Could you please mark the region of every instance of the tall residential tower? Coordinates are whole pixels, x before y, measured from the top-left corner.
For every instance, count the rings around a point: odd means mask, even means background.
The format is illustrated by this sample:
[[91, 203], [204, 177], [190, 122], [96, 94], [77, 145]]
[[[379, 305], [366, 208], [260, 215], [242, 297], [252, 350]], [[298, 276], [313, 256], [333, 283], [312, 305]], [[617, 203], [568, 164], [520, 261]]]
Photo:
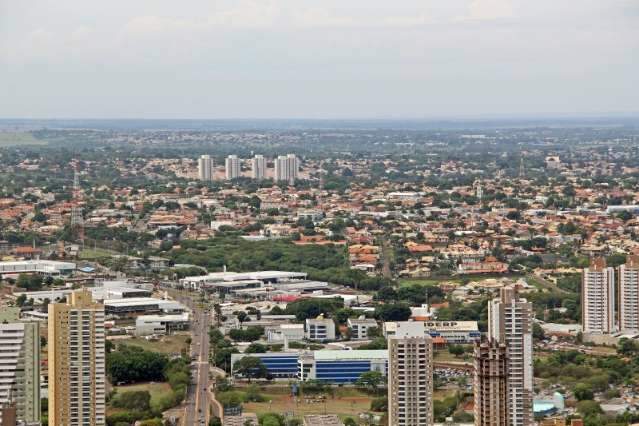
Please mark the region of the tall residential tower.
[[261, 155], [255, 155], [253, 159], [251, 159], [251, 168], [252, 178], [258, 180], [263, 180], [266, 176], [266, 162], [265, 158]]
[[198, 160], [198, 176], [199, 180], [206, 181], [212, 181], [214, 178], [214, 160], [208, 155], [202, 155]]
[[[590, 267], [583, 270], [582, 279], [582, 324], [584, 333], [607, 334], [616, 331], [615, 308], [615, 275], [613, 267], [607, 267], [606, 262], [604, 258], [597, 258], [592, 261]], [[629, 290], [632, 286], [628, 285]]]
[[[9, 404], [15, 404], [16, 414], [16, 419], [25, 422], [40, 422], [41, 409], [40, 404], [40, 345], [39, 324], [35, 322], [11, 322], [0, 324], [0, 405]], [[0, 424], [4, 424], [4, 419], [0, 419]]]
[[389, 424], [396, 426], [417, 426], [433, 424], [433, 363], [432, 340], [426, 331], [424, 322], [398, 322], [395, 334], [389, 337], [388, 342], [389, 359], [388, 364], [388, 378]]
[[48, 353], [49, 375], [49, 426], [70, 426], [74, 425], [105, 426], [105, 347], [104, 306], [93, 302], [91, 292], [85, 289], [71, 293], [66, 303], [50, 304], [48, 308]]
[[286, 156], [278, 156], [275, 160], [275, 181], [287, 181], [290, 185], [294, 184], [299, 175], [299, 163], [297, 158], [295, 154], [289, 154]]
[[474, 354], [474, 380], [473, 384], [474, 396], [474, 417], [476, 426], [508, 426], [508, 385], [507, 346], [492, 340], [487, 342], [476, 344]]
[[620, 266], [618, 274], [619, 278], [619, 328], [622, 333], [635, 333], [639, 332], [639, 256], [633, 255], [627, 257], [626, 263]]
[[489, 302], [488, 309], [488, 340], [506, 346], [507, 399], [506, 397], [508, 426], [529, 426], [533, 424], [533, 381], [532, 304], [525, 299], [519, 297], [515, 289], [509, 287], [500, 289], [500, 297]]
[[235, 179], [241, 176], [241, 170], [240, 159], [235, 155], [229, 155], [225, 161], [225, 169], [226, 179], [229, 180]]

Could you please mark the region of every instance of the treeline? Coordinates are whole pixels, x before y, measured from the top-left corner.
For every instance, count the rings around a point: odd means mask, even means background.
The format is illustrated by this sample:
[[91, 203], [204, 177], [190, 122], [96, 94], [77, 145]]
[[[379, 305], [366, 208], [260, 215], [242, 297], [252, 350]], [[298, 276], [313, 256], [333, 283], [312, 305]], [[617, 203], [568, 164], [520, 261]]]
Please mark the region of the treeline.
[[310, 279], [335, 283], [364, 290], [376, 290], [391, 284], [390, 280], [378, 277], [370, 277], [364, 272], [350, 268], [345, 247], [336, 245], [296, 245], [288, 240], [247, 241], [235, 236], [227, 235], [216, 237], [206, 241], [182, 241], [179, 249], [172, 250], [169, 255], [175, 264], [191, 264], [203, 267], [213, 271], [220, 271], [225, 266], [230, 270], [239, 272], [269, 270], [282, 270], [307, 272]]
[[190, 379], [189, 360], [184, 358], [170, 359], [164, 354], [148, 351], [134, 346], [120, 345], [117, 351], [110, 351], [106, 357], [106, 369], [108, 377], [113, 384], [148, 382], [168, 382], [172, 390], [162, 397], [156, 405], [152, 407], [150, 403], [150, 397], [143, 392], [125, 392], [120, 395], [116, 394], [111, 396], [111, 406], [127, 410], [107, 416], [107, 425], [114, 425], [123, 422], [131, 424], [139, 420], [161, 418], [162, 412], [179, 404], [184, 400]]

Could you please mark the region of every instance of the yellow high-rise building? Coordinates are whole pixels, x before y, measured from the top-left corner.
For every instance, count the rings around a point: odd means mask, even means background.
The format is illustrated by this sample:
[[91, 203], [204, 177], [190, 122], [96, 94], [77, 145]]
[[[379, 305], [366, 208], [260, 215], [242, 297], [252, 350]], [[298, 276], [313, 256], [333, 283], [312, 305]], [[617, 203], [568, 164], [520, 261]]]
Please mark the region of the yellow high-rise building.
[[104, 311], [103, 305], [93, 302], [92, 294], [85, 289], [71, 293], [66, 303], [50, 304], [48, 308], [48, 353], [49, 375], [49, 401], [48, 414], [49, 426], [105, 426], [105, 344]]

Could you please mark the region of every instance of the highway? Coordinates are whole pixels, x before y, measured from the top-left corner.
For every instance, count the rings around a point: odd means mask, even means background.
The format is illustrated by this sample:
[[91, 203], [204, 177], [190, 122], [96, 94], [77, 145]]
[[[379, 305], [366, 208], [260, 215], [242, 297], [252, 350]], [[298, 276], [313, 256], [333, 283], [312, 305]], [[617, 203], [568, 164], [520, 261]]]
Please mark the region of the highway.
[[191, 332], [192, 338], [190, 354], [193, 361], [191, 370], [192, 372], [192, 381], [188, 388], [185, 403], [185, 413], [181, 424], [184, 426], [190, 426], [194, 425], [201, 426], [208, 425], [209, 417], [209, 400], [207, 392], [209, 385], [209, 338], [208, 334], [210, 319], [210, 315], [207, 310], [204, 310], [189, 297], [179, 296], [176, 298], [182, 303], [188, 306], [193, 311], [193, 318], [191, 324]]

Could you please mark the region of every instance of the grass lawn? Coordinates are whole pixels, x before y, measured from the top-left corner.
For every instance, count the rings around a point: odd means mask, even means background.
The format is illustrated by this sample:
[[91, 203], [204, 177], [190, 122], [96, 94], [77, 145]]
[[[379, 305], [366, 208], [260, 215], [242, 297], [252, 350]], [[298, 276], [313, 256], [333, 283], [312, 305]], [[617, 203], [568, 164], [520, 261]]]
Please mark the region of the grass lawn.
[[175, 335], [166, 336], [155, 341], [151, 341], [141, 338], [134, 337], [130, 339], [114, 340], [115, 345], [122, 344], [140, 347], [146, 350], [162, 353], [171, 354], [179, 354], [182, 349], [188, 349], [187, 339], [191, 336], [187, 334], [179, 334]]
[[[117, 386], [115, 388], [118, 394], [125, 392], [132, 391], [148, 391], [151, 396], [151, 406], [155, 408], [163, 396], [168, 395], [171, 389], [168, 383], [140, 383], [140, 384]], [[119, 409], [113, 409], [113, 412], [115, 412]]]
[[101, 258], [110, 257], [114, 254], [117, 254], [117, 252], [99, 248], [87, 248], [80, 251], [79, 256], [80, 259], [87, 260], [97, 259]]
[[325, 401], [320, 401], [314, 394], [300, 400], [291, 396], [290, 388], [285, 386], [269, 386], [263, 388], [262, 394], [267, 402], [259, 403], [243, 403], [244, 411], [249, 412], [253, 412], [258, 414], [270, 412], [285, 413], [291, 413], [292, 417], [300, 418], [305, 415], [310, 414], [322, 414], [327, 413], [339, 415], [341, 418], [350, 417], [355, 417], [362, 412], [369, 412], [371, 401], [373, 396], [353, 388], [336, 388], [333, 397], [328, 393]]
[[462, 363], [472, 361], [472, 354], [466, 353], [461, 356], [457, 357], [446, 350], [435, 350], [434, 353], [433, 360], [436, 361], [443, 362]]
[[0, 132], [0, 147], [14, 146], [27, 145], [45, 145], [48, 143], [42, 140], [36, 139], [31, 133], [25, 132]]
[[448, 282], [461, 283], [461, 280], [457, 278], [444, 278], [440, 279], [426, 278], [403, 278], [399, 280], [399, 286], [410, 286], [414, 285], [431, 286], [436, 286], [444, 282]]

